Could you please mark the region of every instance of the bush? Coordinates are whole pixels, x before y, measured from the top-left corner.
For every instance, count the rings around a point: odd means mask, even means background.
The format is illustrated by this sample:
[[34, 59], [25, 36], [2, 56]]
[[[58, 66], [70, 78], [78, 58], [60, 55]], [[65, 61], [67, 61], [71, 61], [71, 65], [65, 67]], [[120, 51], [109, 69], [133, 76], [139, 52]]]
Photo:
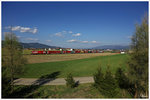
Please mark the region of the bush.
[[116, 72], [115, 77], [120, 88], [123, 89], [128, 89], [129, 87], [129, 81], [124, 72], [121, 68], [118, 68]]
[[71, 73], [70, 72], [67, 76], [66, 80], [65, 78], [67, 87], [72, 88], [76, 87], [75, 86], [75, 80], [73, 78]]
[[104, 95], [106, 97], [107, 97], [111, 98], [116, 96], [117, 92], [117, 86], [116, 81], [111, 72], [109, 68], [109, 66], [108, 66], [106, 71], [105, 76], [104, 76], [100, 67], [98, 70], [98, 71], [94, 76], [94, 82], [95, 80], [94, 86], [98, 89], [100, 93]]
[[111, 98], [116, 96], [117, 92], [117, 83], [111, 72], [109, 68], [109, 66], [107, 66], [107, 69], [105, 75], [103, 84], [102, 89], [103, 89], [102, 94], [106, 95], [106, 96]]
[[101, 90], [101, 86], [103, 85], [104, 77], [103, 73], [102, 72], [101, 68], [100, 66], [97, 70], [97, 73], [94, 74], [94, 81], [95, 81], [94, 85], [100, 92]]
[[10, 77], [7, 76], [4, 70], [5, 70], [3, 66], [2, 68], [2, 98], [9, 98], [9, 96], [11, 93], [11, 88], [12, 90], [10, 79], [11, 81]]

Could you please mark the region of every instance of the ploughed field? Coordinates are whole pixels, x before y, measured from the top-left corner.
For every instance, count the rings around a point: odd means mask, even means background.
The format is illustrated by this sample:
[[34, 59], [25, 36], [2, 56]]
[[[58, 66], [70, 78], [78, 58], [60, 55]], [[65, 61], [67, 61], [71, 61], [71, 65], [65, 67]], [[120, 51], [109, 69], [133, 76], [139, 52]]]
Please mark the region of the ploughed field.
[[24, 57], [26, 57], [28, 61], [28, 63], [31, 63], [29, 64], [33, 63], [37, 63], [50, 62], [61, 61], [65, 61], [79, 59], [89, 58], [99, 56], [114, 55], [119, 54], [117, 53], [85, 53], [87, 54], [83, 53], [85, 54], [54, 54], [44, 55], [46, 54], [40, 55], [24, 55]]
[[[76, 58], [75, 60], [68, 59], [64, 57], [64, 56], [68, 57], [67, 56], [73, 59], [72, 55], [78, 55], [78, 57], [83, 56], [85, 56], [85, 54], [78, 54], [54, 55], [32, 55], [30, 59], [33, 57], [37, 59], [38, 58], [41, 56], [41, 59], [45, 57], [45, 60], [47, 56], [48, 57], [52, 58], [53, 56], [57, 56], [56, 59], [58, 56], [58, 59], [52, 62], [46, 62], [40, 63], [37, 61], [38, 63], [29, 64], [25, 65], [25, 72], [21, 75], [16, 77], [27, 78], [35, 78], [46, 77], [50, 76], [50, 77], [54, 75], [58, 77], [66, 77], [68, 73], [72, 72], [73, 77], [80, 77], [89, 76], [93, 76], [93, 75], [97, 70], [97, 69], [101, 64], [101, 66], [104, 72], [105, 71], [107, 67], [107, 65], [110, 65], [110, 69], [112, 72], [114, 74], [117, 68], [120, 67], [124, 68], [126, 71], [126, 63], [128, 55], [124, 54], [119, 54], [113, 55], [113, 52], [112, 55], [105, 55], [105, 57], [103, 52], [100, 57], [100, 55], [95, 57], [94, 56], [90, 56], [90, 58], [86, 58], [86, 57], [83, 59]], [[58, 61], [62, 59], [61, 58], [66, 60], [67, 61]], [[94, 55], [99, 54], [95, 53], [97, 54], [92, 54]]]

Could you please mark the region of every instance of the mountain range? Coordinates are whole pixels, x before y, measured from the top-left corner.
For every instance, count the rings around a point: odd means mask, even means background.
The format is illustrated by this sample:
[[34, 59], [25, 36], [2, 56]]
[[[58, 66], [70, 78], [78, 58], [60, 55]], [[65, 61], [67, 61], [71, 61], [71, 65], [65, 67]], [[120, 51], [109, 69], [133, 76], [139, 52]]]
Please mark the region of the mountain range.
[[[22, 43], [20, 44], [24, 47], [22, 48], [60, 48], [62, 47], [52, 46], [51, 46], [39, 43]], [[115, 45], [102, 45], [104, 46], [99, 46], [91, 48], [88, 49], [119, 49], [117, 50], [125, 49], [129, 49], [129, 46]]]
[[[19, 43], [21, 44], [23, 48], [60, 48], [62, 47], [52, 46], [51, 46], [39, 43]], [[87, 48], [90, 49], [119, 49], [117, 50], [125, 49], [129, 49], [129, 46], [115, 45], [102, 45], [104, 46], [99, 46], [91, 48]], [[2, 41], [2, 46], [3, 48], [4, 41]]]
[[[56, 46], [51, 46], [39, 43], [24, 43], [20, 42], [21, 46], [24, 48], [61, 48]], [[4, 47], [4, 41], [2, 41], [2, 47]]]
[[20, 44], [24, 47], [22, 48], [61, 48], [56, 46], [51, 46], [39, 43], [22, 43]]
[[91, 49], [119, 49], [117, 50], [125, 49], [129, 49], [130, 47], [126, 45], [127, 46], [117, 45], [105, 45], [101, 46], [98, 46]]

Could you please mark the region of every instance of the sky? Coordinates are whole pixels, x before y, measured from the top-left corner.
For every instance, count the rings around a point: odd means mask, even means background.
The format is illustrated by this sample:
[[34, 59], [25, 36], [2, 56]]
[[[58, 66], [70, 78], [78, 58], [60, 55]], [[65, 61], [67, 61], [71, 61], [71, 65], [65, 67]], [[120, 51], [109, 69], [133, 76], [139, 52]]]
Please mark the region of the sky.
[[46, 44], [52, 46], [56, 46], [70, 48], [87, 48], [105, 45], [129, 45], [131, 42], [131, 37], [135, 31], [135, 24], [138, 23], [140, 24], [145, 14], [148, 13], [148, 2], [8, 2], [4, 1], [6, 2], [2, 2], [2, 39], [4, 39], [4, 34], [7, 34], [11, 29], [18, 38], [20, 42], [29, 43], [39, 43]]

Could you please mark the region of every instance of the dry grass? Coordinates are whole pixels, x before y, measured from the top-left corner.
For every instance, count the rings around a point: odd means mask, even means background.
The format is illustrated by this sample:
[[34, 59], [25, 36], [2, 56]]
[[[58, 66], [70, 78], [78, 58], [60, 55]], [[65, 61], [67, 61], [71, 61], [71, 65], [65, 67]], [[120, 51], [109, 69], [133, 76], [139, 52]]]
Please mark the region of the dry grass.
[[88, 53], [86, 54], [59, 54], [45, 55], [24, 55], [27, 59], [29, 64], [30, 63], [39, 63], [48, 62], [63, 61], [71, 60], [80, 59], [89, 58], [99, 56], [114, 55], [119, 53]]

